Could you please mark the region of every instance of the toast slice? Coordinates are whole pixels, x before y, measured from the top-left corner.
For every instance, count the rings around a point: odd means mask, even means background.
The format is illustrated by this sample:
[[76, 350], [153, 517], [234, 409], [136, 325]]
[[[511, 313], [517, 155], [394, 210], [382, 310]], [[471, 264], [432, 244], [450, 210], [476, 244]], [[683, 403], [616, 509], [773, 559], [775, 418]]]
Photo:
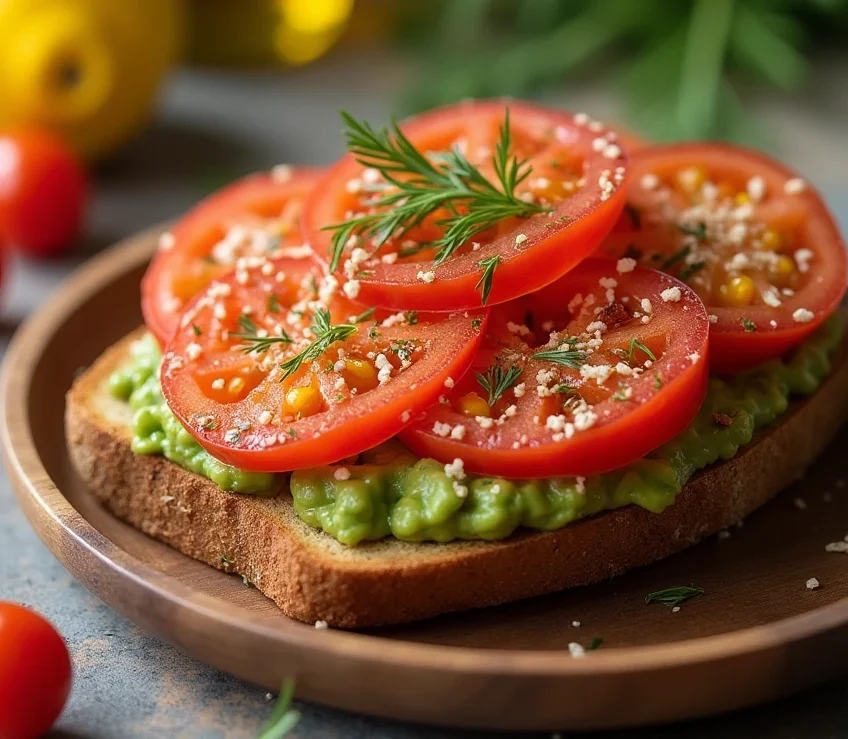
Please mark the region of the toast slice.
[[287, 490], [270, 499], [224, 492], [208, 480], [157, 456], [138, 456], [131, 451], [131, 410], [108, 393], [108, 375], [129, 361], [129, 344], [141, 335], [141, 329], [112, 346], [74, 384], [67, 396], [66, 431], [71, 459], [89, 488], [114, 515], [187, 555], [219, 569], [242, 574], [291, 617], [307, 622], [324, 621], [335, 627], [353, 628], [407, 622], [449, 612], [493, 605], [599, 581], [671, 555], [741, 520], [805, 471], [835, 435], [848, 413], [848, 347], [844, 346], [835, 359], [832, 373], [813, 397], [791, 405], [789, 411], [729, 461], [704, 469], [687, 484], [674, 505], [659, 515], [631, 506], [578, 521], [552, 533], [520, 532], [501, 542], [408, 543], [387, 539], [350, 548], [299, 521]]

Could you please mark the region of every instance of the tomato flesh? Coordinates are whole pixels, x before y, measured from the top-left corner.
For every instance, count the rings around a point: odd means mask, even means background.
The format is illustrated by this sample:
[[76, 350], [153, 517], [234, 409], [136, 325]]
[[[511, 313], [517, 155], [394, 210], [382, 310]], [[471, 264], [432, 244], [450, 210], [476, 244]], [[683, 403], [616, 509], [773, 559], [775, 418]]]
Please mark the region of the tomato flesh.
[[160, 238], [160, 246], [144, 277], [142, 285], [142, 308], [146, 324], [163, 346], [173, 334], [180, 315], [188, 301], [215, 279], [231, 271], [239, 259], [257, 255], [290, 256], [295, 253], [308, 257], [312, 253], [301, 246], [299, 219], [304, 199], [321, 175], [318, 169], [294, 169], [283, 166], [268, 172], [248, 176], [224, 188], [203, 201]]
[[[413, 118], [402, 125], [405, 136], [423, 153], [444, 152], [456, 147], [493, 182], [492, 153], [508, 108], [514, 155], [529, 162], [533, 170], [516, 190], [520, 197], [548, 209], [546, 213], [505, 220], [470, 239], [441, 265], [434, 265], [435, 250], [427, 245], [443, 235], [445, 227], [439, 224], [448, 211], [431, 216], [409, 232], [392, 237], [378, 249], [374, 239], [354, 237], [345, 249], [338, 277], [354, 284], [350, 290], [368, 305], [429, 310], [449, 310], [481, 306], [481, 262], [499, 256], [487, 304], [501, 303], [540, 288], [567, 272], [589, 254], [613, 226], [624, 205], [627, 157], [614, 132], [585, 116], [512, 101], [463, 102]], [[312, 246], [318, 258], [329, 264], [332, 235], [326, 227], [375, 210], [371, 204], [375, 193], [392, 189], [376, 169], [367, 169], [349, 154], [334, 165], [306, 203], [302, 220], [304, 240]]]
[[45, 734], [60, 715], [70, 693], [72, 678], [72, 668], [69, 654], [63, 639], [49, 622], [38, 614], [18, 604], [0, 602], [0, 737], [11, 739], [34, 739]]
[[[472, 361], [485, 329], [486, 311], [461, 314], [398, 313], [365, 311], [339, 293], [337, 280], [331, 276], [324, 278], [305, 260], [253, 257], [231, 274], [216, 280], [190, 302], [163, 357], [161, 383], [167, 403], [191, 434], [217, 459], [244, 469], [263, 471], [285, 471], [335, 462], [365, 450], [393, 436], [443, 394], [448, 377], [461, 377]], [[314, 354], [302, 354], [323, 336], [327, 324], [347, 326], [344, 335], [321, 346]], [[326, 324], [322, 327], [318, 319], [325, 310]]]
[[848, 259], [839, 231], [820, 196], [791, 170], [761, 154], [728, 145], [710, 144], [682, 144], [646, 148], [633, 155], [627, 210], [600, 250], [607, 255], [637, 258], [641, 263], [663, 269], [687, 282], [703, 300], [712, 316], [711, 357], [714, 372], [732, 374], [781, 355], [801, 342], [833, 312], [844, 294], [848, 277]]
[[[670, 276], [641, 267], [621, 274], [612, 260], [588, 260], [545, 289], [493, 309], [486, 340], [470, 372], [458, 382], [445, 403], [433, 407], [400, 435], [403, 442], [418, 454], [449, 463], [460, 458], [466, 470], [488, 475], [522, 478], [591, 474], [615, 469], [641, 457], [677, 435], [693, 420], [705, 396], [708, 376], [708, 318], [703, 305], [692, 290]], [[500, 397], [490, 403], [491, 372], [521, 372]]]

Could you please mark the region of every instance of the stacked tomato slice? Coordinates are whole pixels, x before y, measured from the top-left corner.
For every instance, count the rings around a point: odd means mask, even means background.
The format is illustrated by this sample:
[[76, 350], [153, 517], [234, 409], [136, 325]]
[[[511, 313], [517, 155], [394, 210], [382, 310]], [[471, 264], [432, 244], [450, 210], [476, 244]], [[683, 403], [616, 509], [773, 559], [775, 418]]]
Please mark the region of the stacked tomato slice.
[[693, 419], [705, 396], [709, 369], [729, 373], [789, 352], [834, 310], [846, 287], [845, 249], [821, 198], [795, 174], [758, 154], [721, 145], [638, 146], [592, 118], [507, 100], [455, 104], [383, 130], [346, 118], [349, 153], [325, 172], [279, 169], [234, 184], [202, 203], [165, 235], [144, 282], [144, 319], [163, 346], [162, 387], [168, 404], [191, 434], [216, 458], [247, 469], [279, 472], [347, 461], [395, 435], [414, 452], [442, 461], [455, 477], [467, 471], [506, 477], [582, 476], [623, 467], [678, 435]]

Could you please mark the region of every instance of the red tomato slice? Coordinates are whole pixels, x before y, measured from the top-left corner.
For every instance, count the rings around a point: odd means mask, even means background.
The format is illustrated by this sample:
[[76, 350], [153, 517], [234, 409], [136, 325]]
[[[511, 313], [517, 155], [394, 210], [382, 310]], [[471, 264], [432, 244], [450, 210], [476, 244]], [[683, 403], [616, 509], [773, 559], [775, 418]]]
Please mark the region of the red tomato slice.
[[436, 405], [400, 435], [403, 442], [418, 454], [449, 463], [459, 458], [467, 471], [512, 478], [533, 478], [564, 475], [587, 475], [619, 468], [657, 448], [683, 431], [699, 410], [707, 389], [709, 321], [704, 306], [692, 290], [668, 275], [641, 268], [621, 274], [612, 260], [589, 260], [541, 291], [493, 309], [486, 340], [471, 370], [457, 383], [446, 404]]
[[711, 315], [711, 358], [714, 371], [721, 373], [739, 372], [785, 353], [814, 331], [835, 309], [845, 293], [848, 267], [844, 242], [820, 195], [791, 170], [759, 153], [723, 144], [681, 144], [646, 148], [634, 154], [627, 212], [600, 250], [607, 255], [635, 257], [643, 263], [663, 269], [686, 281], [701, 296]]
[[[435, 310], [451, 310], [481, 305], [483, 269], [488, 259], [499, 258], [487, 304], [501, 303], [545, 286], [578, 264], [609, 233], [622, 209], [628, 158], [617, 142], [617, 134], [587, 117], [516, 101], [465, 102], [427, 113], [403, 123], [403, 132], [419, 151], [433, 153], [458, 149], [493, 182], [492, 155], [508, 108], [512, 141], [511, 153], [532, 165], [532, 172], [515, 190], [521, 198], [551, 210], [524, 219], [510, 218], [471, 238], [440, 266], [434, 264], [435, 249], [424, 245], [443, 236], [445, 210], [408, 232], [392, 238], [377, 250], [373, 238], [353, 238], [343, 254], [339, 277], [349, 282], [348, 293], [370, 305]], [[302, 222], [304, 237], [321, 260], [330, 263], [332, 235], [326, 227], [375, 210], [369, 203], [376, 191], [384, 194], [392, 189], [376, 169], [366, 168], [349, 153], [333, 167], [305, 204]]]
[[471, 363], [481, 341], [487, 315], [486, 311], [460, 315], [407, 313], [358, 316], [363, 310], [336, 293], [338, 282], [331, 276], [322, 281], [305, 260], [250, 258], [247, 265], [214, 282], [189, 304], [165, 353], [161, 373], [162, 390], [169, 406], [190, 432], [215, 458], [248, 470], [283, 471], [336, 462], [390, 438], [443, 395], [448, 377], [460, 377]]
[[243, 178], [205, 199], [178, 222], [172, 230], [161, 237], [159, 250], [152, 261], [142, 282], [142, 307], [145, 323], [163, 345], [171, 338], [184, 305], [211, 281], [231, 270], [239, 258], [259, 254], [270, 254], [274, 256], [311, 255], [308, 249], [304, 253], [300, 237], [299, 220], [303, 200], [322, 173], [315, 169], [296, 169], [281, 165], [268, 173], [260, 173]]

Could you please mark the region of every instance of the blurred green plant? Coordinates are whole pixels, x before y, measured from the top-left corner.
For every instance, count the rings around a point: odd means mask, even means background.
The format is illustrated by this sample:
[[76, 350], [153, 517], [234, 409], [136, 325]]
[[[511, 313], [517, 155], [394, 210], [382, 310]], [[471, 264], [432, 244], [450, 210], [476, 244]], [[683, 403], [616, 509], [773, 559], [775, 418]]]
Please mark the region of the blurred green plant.
[[804, 52], [848, 31], [848, 0], [431, 0], [420, 13], [407, 18], [404, 45], [417, 50], [420, 77], [400, 104], [411, 112], [464, 98], [499, 95], [530, 96], [602, 69], [612, 69], [621, 87], [629, 125], [656, 140], [714, 138], [761, 143], [761, 126], [747, 115], [734, 85], [747, 79], [788, 91], [798, 90], [806, 78], [809, 64]]

